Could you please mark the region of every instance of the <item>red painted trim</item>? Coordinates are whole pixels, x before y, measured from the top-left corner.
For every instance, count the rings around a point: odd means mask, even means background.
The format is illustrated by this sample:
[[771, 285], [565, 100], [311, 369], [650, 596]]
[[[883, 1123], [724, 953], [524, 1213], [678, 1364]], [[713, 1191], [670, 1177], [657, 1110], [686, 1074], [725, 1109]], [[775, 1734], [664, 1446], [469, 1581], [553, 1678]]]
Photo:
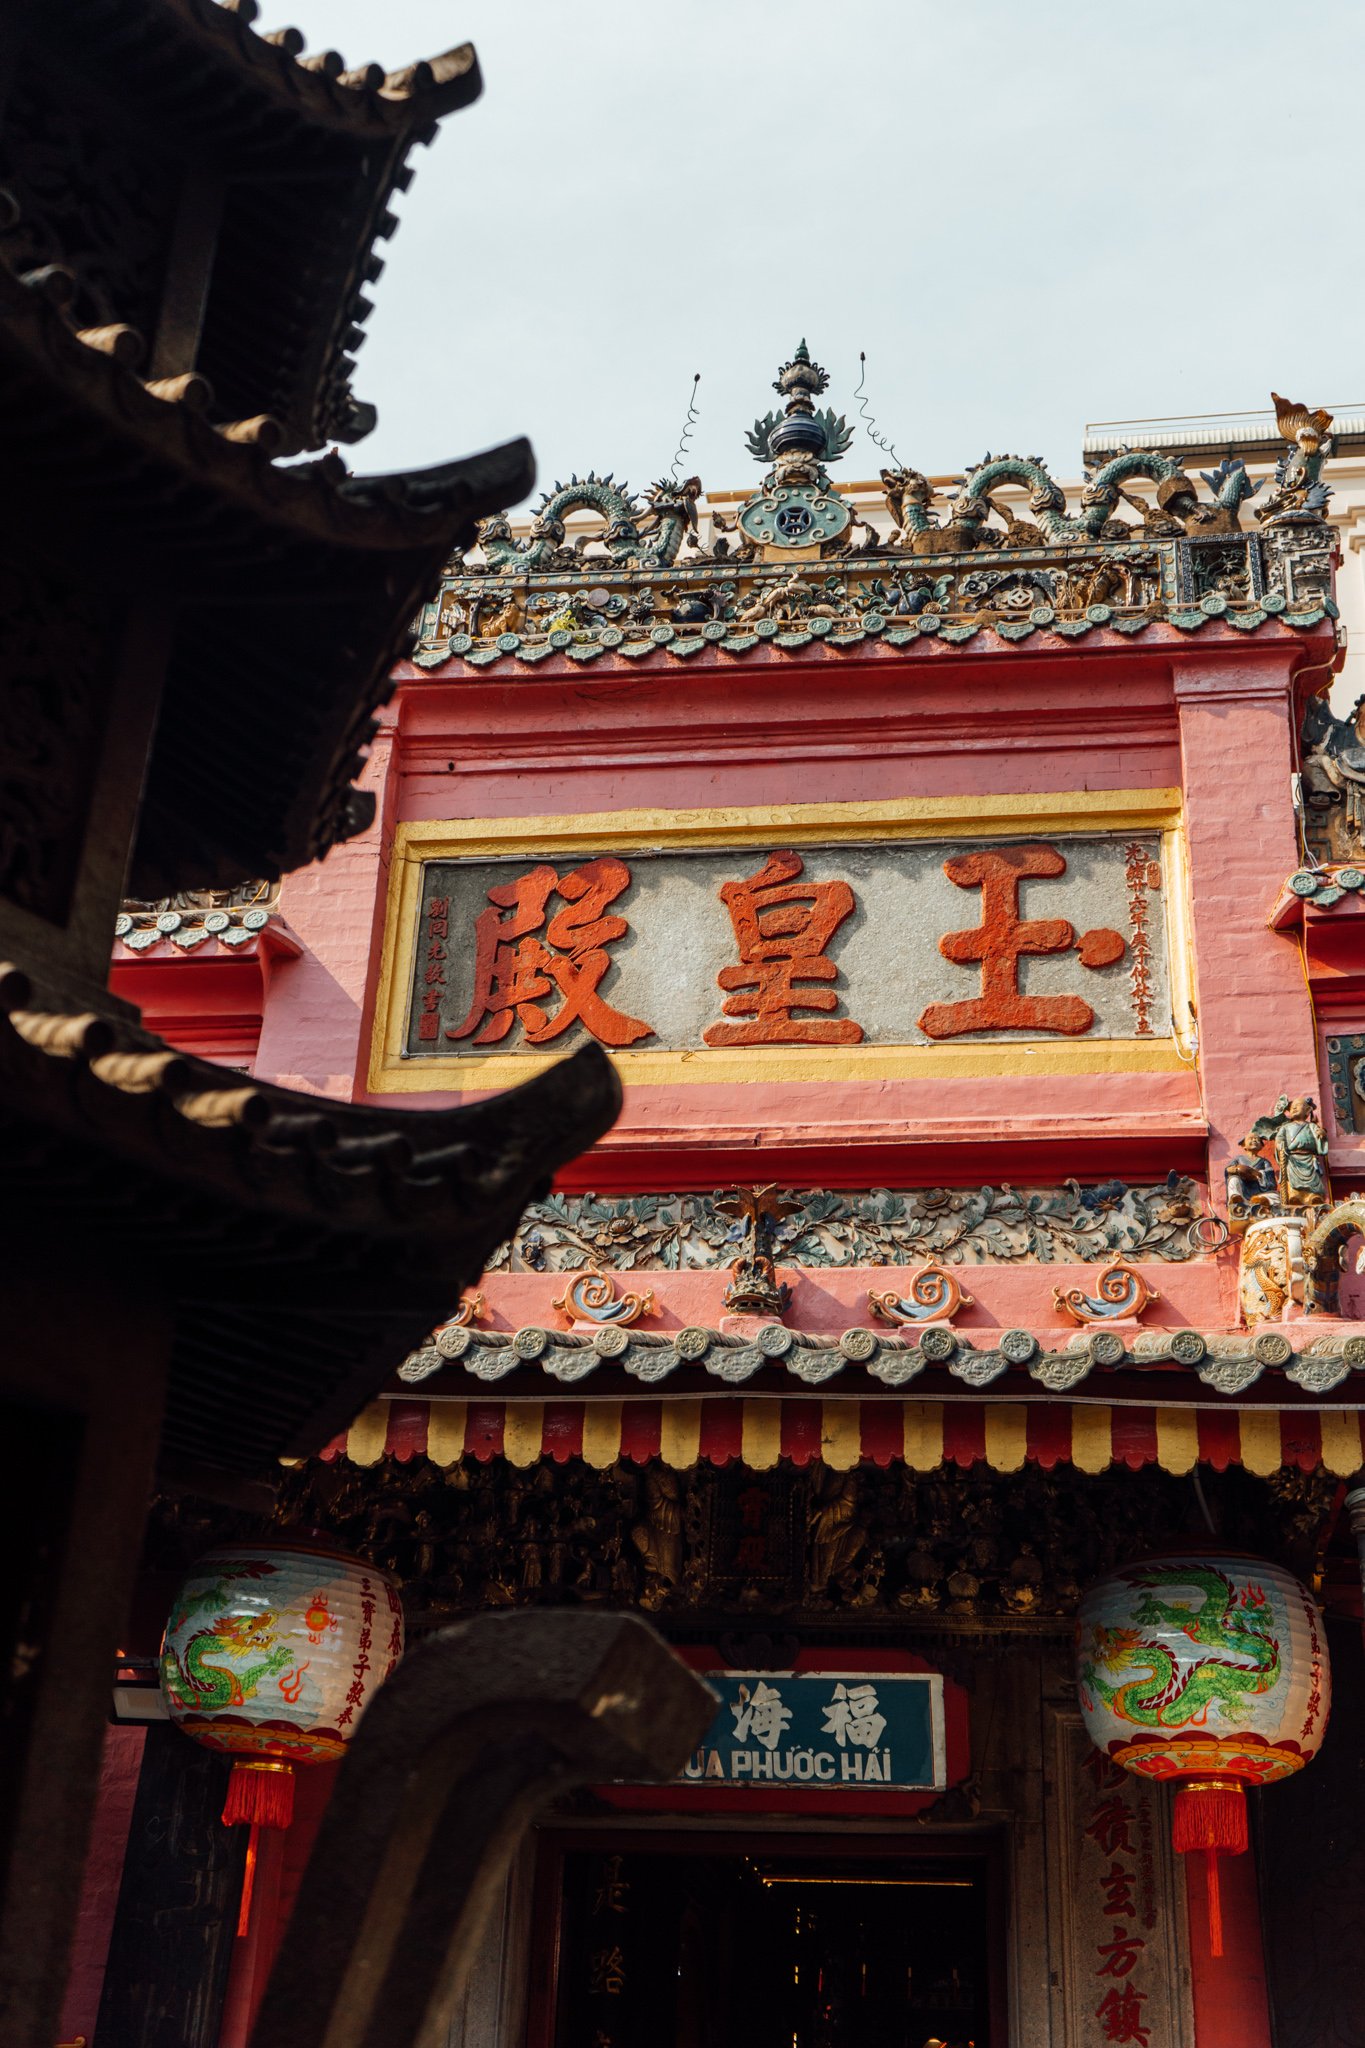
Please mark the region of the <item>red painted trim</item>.
[[1205, 1873], [1201, 1855], [1184, 1856], [1189, 1927], [1195, 2048], [1273, 2048], [1254, 1854], [1245, 1853], [1218, 1860], [1224, 1955], [1214, 1959], [1209, 1950]]
[[945, 1463], [954, 1463], [964, 1469], [985, 1459], [985, 1410], [982, 1404], [974, 1402], [945, 1404], [943, 1412], [943, 1458]]
[[542, 1438], [545, 1453], [559, 1464], [582, 1455], [584, 1416], [584, 1404], [580, 1402], [547, 1402], [544, 1411]]
[[1111, 1439], [1113, 1462], [1125, 1464], [1133, 1471], [1155, 1462], [1157, 1457], [1156, 1417], [1154, 1408], [1123, 1409], [1115, 1408], [1111, 1410]]
[[1046, 1470], [1051, 1470], [1059, 1463], [1069, 1463], [1071, 1456], [1071, 1410], [1060, 1404], [1031, 1403], [1028, 1408], [1026, 1426], [1026, 1456]]
[[659, 1456], [661, 1443], [662, 1401], [657, 1400], [629, 1400], [622, 1403], [621, 1440], [621, 1456], [635, 1464], [644, 1464]]
[[505, 1403], [472, 1403], [468, 1406], [466, 1428], [466, 1452], [482, 1462], [487, 1462], [503, 1454], [504, 1442]]
[[732, 1459], [739, 1459], [742, 1451], [742, 1403], [738, 1401], [726, 1402], [707, 1402], [702, 1406], [699, 1455], [702, 1461], [721, 1467]]
[[1198, 1418], [1199, 1457], [1220, 1472], [1240, 1461], [1240, 1426], [1236, 1411], [1199, 1410]]
[[1311, 1473], [1318, 1467], [1322, 1454], [1321, 1426], [1318, 1414], [1314, 1410], [1303, 1409], [1281, 1415], [1280, 1430], [1283, 1463], [1287, 1466], [1295, 1466], [1304, 1473]]
[[294, 1818], [289, 1830], [262, 1831], [253, 1902], [252, 1922], [248, 1935], [235, 1945], [217, 2048], [247, 2048], [259, 2005], [294, 1906], [300, 1883], [334, 1788], [340, 1763], [310, 1766], [296, 1772]]
[[879, 1466], [886, 1467], [903, 1454], [903, 1418], [899, 1401], [883, 1402], [864, 1400], [860, 1409], [861, 1445], [863, 1456], [871, 1459]]
[[424, 1455], [426, 1448], [429, 1406], [421, 1401], [399, 1401], [389, 1403], [385, 1451], [405, 1463], [415, 1457]]

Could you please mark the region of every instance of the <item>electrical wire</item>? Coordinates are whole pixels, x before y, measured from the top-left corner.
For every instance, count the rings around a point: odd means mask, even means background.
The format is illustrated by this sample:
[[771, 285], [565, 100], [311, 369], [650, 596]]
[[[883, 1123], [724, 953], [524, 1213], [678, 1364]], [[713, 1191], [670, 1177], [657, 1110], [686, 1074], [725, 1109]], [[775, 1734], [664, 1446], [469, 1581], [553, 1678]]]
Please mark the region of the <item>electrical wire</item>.
[[860, 412], [868, 437], [879, 450], [886, 455], [899, 467], [901, 460], [891, 441], [876, 430], [875, 420], [868, 407], [867, 400], [863, 395], [866, 359], [865, 351], [859, 351], [860, 379], [853, 396], [858, 403]]
[[686, 416], [670, 471], [670, 476], [675, 485], [679, 480], [679, 473], [689, 443], [692, 437], [699, 414], [695, 401], [701, 373], [694, 374], [692, 391], [689, 397]]

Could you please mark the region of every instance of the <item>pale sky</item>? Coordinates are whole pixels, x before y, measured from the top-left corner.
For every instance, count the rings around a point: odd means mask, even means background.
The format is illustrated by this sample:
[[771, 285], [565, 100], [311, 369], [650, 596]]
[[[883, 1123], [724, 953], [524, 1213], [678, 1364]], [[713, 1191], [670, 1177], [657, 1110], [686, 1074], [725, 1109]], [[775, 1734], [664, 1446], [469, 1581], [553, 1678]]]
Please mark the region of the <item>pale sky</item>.
[[[297, 24], [310, 46], [394, 67], [468, 39], [479, 49], [486, 90], [420, 151], [359, 359], [356, 393], [379, 406], [379, 429], [346, 455], [357, 470], [424, 466], [527, 432], [536, 448], [542, 486], [592, 466], [640, 488], [670, 468], [696, 370], [701, 418], [683, 468], [717, 490], [757, 479], [743, 432], [774, 401], [770, 380], [803, 334], [833, 380], [827, 402], [850, 415], [864, 349], [870, 409], [905, 463], [931, 473], [964, 469], [988, 450], [1042, 454], [1059, 476], [1075, 476], [1085, 421], [1264, 407], [1271, 387], [1313, 405], [1364, 400], [1365, 268], [1360, 261], [1353, 122], [1365, 69], [1365, 7], [1353, 0], [1289, 9], [1277, 0], [1150, 0], [1127, 9], [1086, 0], [632, 0], [263, 0], [258, 30]], [[861, 433], [835, 476], [873, 477], [883, 459]]]

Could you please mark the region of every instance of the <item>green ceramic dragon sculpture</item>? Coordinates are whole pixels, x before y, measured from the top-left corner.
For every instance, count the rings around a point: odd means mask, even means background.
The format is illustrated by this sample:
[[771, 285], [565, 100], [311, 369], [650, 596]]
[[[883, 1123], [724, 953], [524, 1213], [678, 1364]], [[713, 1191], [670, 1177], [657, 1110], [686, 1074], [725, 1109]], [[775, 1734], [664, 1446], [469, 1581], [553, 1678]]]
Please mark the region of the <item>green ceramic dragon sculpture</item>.
[[529, 536], [518, 543], [506, 518], [499, 514], [480, 523], [477, 540], [491, 569], [500, 574], [521, 573], [550, 567], [566, 542], [565, 518], [573, 511], [588, 510], [600, 514], [606, 529], [597, 536], [605, 545], [613, 567], [661, 567], [673, 563], [689, 531], [696, 532], [696, 505], [702, 489], [700, 478], [694, 476], [677, 483], [664, 478], [647, 489], [643, 505], [637, 504], [627, 486], [616, 486], [611, 475], [600, 478], [591, 473], [584, 479], [572, 477], [567, 485], [557, 484], [538, 505]]
[[[1124, 486], [1138, 478], [1157, 484], [1158, 508], [1172, 532], [1191, 531], [1212, 535], [1239, 531], [1241, 505], [1257, 493], [1240, 459], [1228, 458], [1213, 472], [1200, 473], [1214, 494], [1212, 505], [1201, 504], [1190, 480], [1178, 462], [1156, 451], [1128, 450], [1117, 455], [1087, 478], [1076, 515], [1066, 513], [1064, 494], [1038, 458], [1013, 455], [989, 456], [966, 475], [942, 524], [930, 510], [935, 493], [928, 479], [914, 470], [882, 471], [888, 506], [901, 531], [902, 545], [915, 554], [961, 552], [1000, 544], [995, 534], [984, 529], [992, 511], [1005, 521], [1007, 546], [1089, 544], [1101, 539], [1122, 537], [1108, 528], [1123, 498], [1152, 520], [1150, 508], [1128, 496]], [[1029, 508], [1037, 524], [1033, 526], [994, 504], [993, 493], [1005, 484], [1021, 485], [1029, 492]]]
[[[1230, 1578], [1211, 1566], [1175, 1564], [1146, 1567], [1128, 1575], [1133, 1583], [1149, 1589], [1132, 1611], [1137, 1628], [1095, 1627], [1081, 1671], [1081, 1687], [1102, 1701], [1115, 1716], [1138, 1727], [1173, 1729], [1204, 1725], [1211, 1707], [1233, 1710], [1241, 1697], [1269, 1692], [1281, 1675], [1281, 1650], [1273, 1631], [1274, 1615], [1255, 1587], [1240, 1597]], [[1179, 1659], [1160, 1643], [1143, 1638], [1138, 1631], [1154, 1627], [1171, 1631], [1209, 1654]], [[1146, 1667], [1143, 1675], [1113, 1686], [1103, 1673], [1138, 1664]], [[1192, 1591], [1204, 1595], [1198, 1607], [1185, 1599], [1160, 1597], [1162, 1590], [1172, 1595]]]

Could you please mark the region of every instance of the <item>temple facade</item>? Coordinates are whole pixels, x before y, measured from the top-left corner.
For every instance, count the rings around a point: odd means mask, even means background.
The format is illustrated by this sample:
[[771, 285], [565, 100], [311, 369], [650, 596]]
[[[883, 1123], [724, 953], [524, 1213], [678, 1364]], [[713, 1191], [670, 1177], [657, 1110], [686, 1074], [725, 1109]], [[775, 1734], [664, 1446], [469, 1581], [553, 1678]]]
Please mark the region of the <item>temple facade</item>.
[[[531, 1205], [482, 1277], [333, 1442], [281, 1468], [273, 1535], [309, 1528], [400, 1584], [410, 1641], [472, 1613], [540, 1606], [642, 1611], [717, 1692], [716, 1721], [676, 1783], [601, 1785], [561, 1800], [513, 1862], [450, 2037], [452, 2048], [966, 2048], [1335, 2048], [1360, 2039], [1348, 1944], [1365, 1881], [1357, 1827], [1365, 1691], [1354, 1519], [1364, 1521], [1365, 1283], [1357, 1271], [1365, 1171], [1365, 743], [1326, 701], [1343, 662], [1329, 416], [1277, 398], [1278, 455], [1109, 450], [1069, 492], [1034, 458], [992, 457], [948, 483], [901, 467], [844, 487], [851, 437], [804, 342], [747, 437], [759, 480], [736, 492], [669, 475], [641, 495], [595, 472], [555, 486], [528, 518], [489, 517], [423, 608], [363, 772], [374, 819], [285, 881], [127, 902], [114, 941], [113, 985], [168, 1042], [295, 1091], [391, 1108], [469, 1105], [597, 1044], [625, 1086], [615, 1127]], [[218, 1859], [209, 1760], [166, 1723], [151, 1669], [175, 1580], [211, 1542], [261, 1540], [261, 1521], [183, 1492], [157, 1509], [120, 1679], [63, 2035], [121, 2048], [152, 1942], [186, 2048], [245, 2048], [336, 1767], [301, 1770], [294, 1826], [263, 1840], [246, 1931]], [[1179, 1786], [1249, 1793], [1248, 1847], [1181, 1834]], [[1096, 1582], [1133, 1592], [1131, 1622], [1089, 1621]]]

